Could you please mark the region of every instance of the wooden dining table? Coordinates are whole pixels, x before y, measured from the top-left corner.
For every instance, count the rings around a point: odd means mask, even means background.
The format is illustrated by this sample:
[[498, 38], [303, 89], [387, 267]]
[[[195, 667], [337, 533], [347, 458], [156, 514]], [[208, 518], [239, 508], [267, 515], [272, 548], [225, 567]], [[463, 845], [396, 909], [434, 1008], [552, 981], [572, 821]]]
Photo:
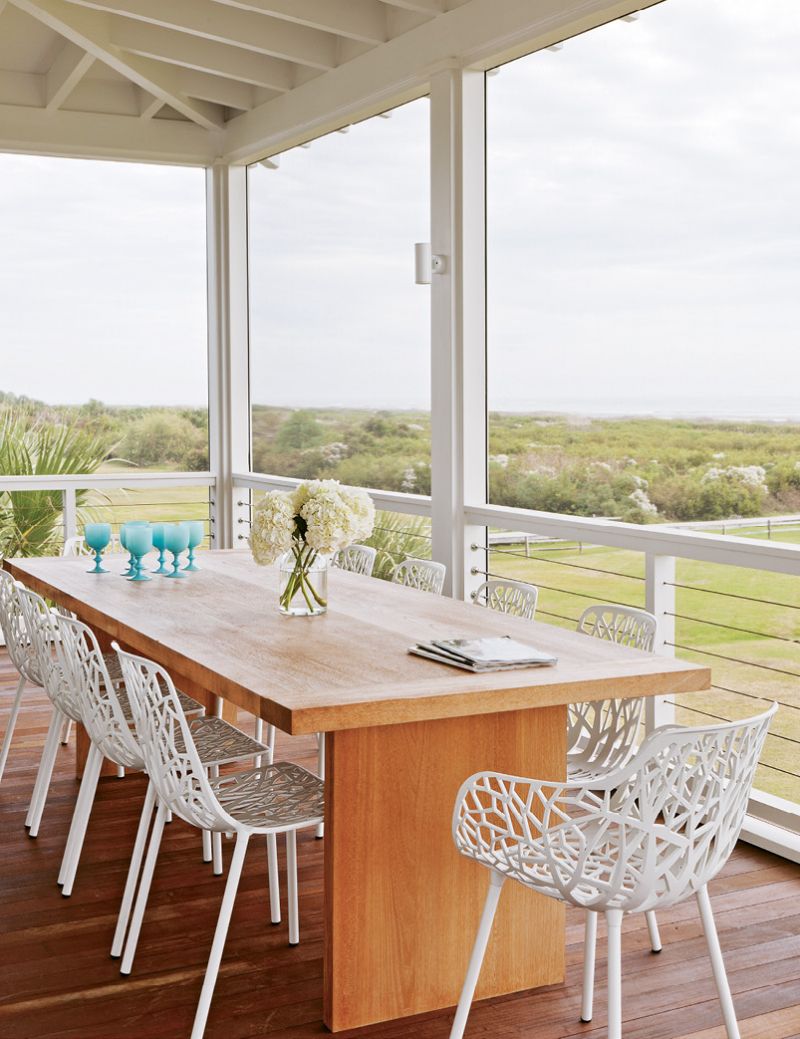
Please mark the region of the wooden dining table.
[[[557, 781], [565, 779], [567, 704], [577, 701], [687, 693], [710, 688], [710, 670], [692, 663], [622, 647], [550, 625], [504, 615], [464, 603], [334, 569], [329, 575], [329, 612], [315, 618], [288, 618], [277, 611], [277, 568], [259, 568], [245, 551], [209, 551], [200, 556], [200, 570], [184, 580], [155, 579], [137, 584], [121, 579], [122, 558], [108, 558], [108, 575], [87, 574], [87, 559], [7, 559], [3, 565], [27, 586], [73, 611], [107, 644], [113, 640], [164, 665], [184, 691], [255, 714], [289, 734], [326, 733], [324, 1021], [333, 1032], [452, 1006], [458, 999], [486, 889], [486, 872], [456, 853], [451, 836], [451, 817], [459, 785], [474, 772], [485, 769]], [[516, 885], [506, 886], [476, 994], [478, 999], [561, 982], [566, 968], [563, 906]], [[474, 674], [410, 655], [407, 649], [419, 640], [508, 634], [558, 657], [556, 666]]]

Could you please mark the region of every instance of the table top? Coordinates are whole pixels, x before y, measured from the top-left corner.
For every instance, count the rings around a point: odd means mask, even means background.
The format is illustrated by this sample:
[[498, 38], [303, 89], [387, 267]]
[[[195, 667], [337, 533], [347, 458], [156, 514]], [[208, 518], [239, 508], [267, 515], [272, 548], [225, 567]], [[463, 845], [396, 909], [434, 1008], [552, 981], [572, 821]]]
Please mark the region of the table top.
[[[259, 568], [245, 551], [208, 551], [198, 557], [202, 569], [183, 580], [154, 579], [138, 584], [121, 579], [123, 557], [108, 557], [106, 575], [90, 575], [86, 558], [39, 558], [4, 560], [5, 568], [32, 589], [75, 611], [86, 623], [181, 676], [293, 734], [328, 731], [566, 704], [574, 701], [701, 691], [710, 688], [710, 669], [683, 661], [627, 648], [546, 624], [508, 616], [469, 604], [338, 570], [329, 572], [329, 612], [314, 618], [289, 618], [277, 612], [278, 567]], [[413, 643], [438, 638], [508, 634], [558, 657], [558, 665], [476, 675], [407, 654]]]

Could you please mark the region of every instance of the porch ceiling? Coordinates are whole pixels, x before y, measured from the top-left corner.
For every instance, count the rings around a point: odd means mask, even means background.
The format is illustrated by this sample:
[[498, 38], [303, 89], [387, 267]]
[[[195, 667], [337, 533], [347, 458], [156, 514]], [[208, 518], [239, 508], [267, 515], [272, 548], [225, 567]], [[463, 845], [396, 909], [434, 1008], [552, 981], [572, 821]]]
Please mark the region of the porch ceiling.
[[431, 73], [446, 66], [485, 68], [650, 4], [652, 0], [377, 0], [0, 0], [0, 151], [199, 164], [253, 161], [425, 92]]

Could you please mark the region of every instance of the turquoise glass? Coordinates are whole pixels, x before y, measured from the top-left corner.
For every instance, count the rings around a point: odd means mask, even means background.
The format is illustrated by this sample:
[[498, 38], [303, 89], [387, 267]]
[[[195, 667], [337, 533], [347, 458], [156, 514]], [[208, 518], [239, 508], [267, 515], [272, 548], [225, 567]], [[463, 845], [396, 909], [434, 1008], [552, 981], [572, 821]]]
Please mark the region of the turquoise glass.
[[129, 577], [135, 576], [134, 557], [127, 542], [127, 533], [129, 529], [144, 526], [149, 526], [149, 521], [127, 521], [120, 526], [120, 544], [129, 554], [127, 569], [123, 572], [122, 576]]
[[143, 572], [143, 557], [153, 549], [153, 540], [152, 529], [149, 524], [135, 524], [128, 527], [126, 534], [127, 549], [131, 552], [133, 560], [133, 572], [129, 580], [135, 582], [152, 580], [149, 576]]
[[186, 521], [185, 524], [189, 529], [189, 539], [188, 546], [189, 552], [188, 559], [188, 563], [183, 569], [186, 571], [197, 571], [200, 569], [195, 562], [195, 549], [201, 545], [204, 539], [205, 533], [205, 526], [203, 521], [196, 520], [192, 521]]
[[167, 574], [166, 578], [185, 578], [186, 574], [180, 571], [180, 556], [187, 549], [189, 541], [189, 533], [188, 524], [184, 523], [166, 524], [165, 547], [173, 556], [173, 571]]
[[101, 566], [102, 551], [110, 544], [112, 529], [110, 523], [90, 523], [85, 525], [84, 536], [85, 543], [94, 551], [95, 559], [95, 567], [87, 573], [99, 574], [109, 572]]
[[160, 575], [168, 574], [169, 570], [166, 564], [166, 547], [165, 540], [167, 523], [156, 523], [152, 525], [153, 539], [153, 546], [159, 553], [158, 566], [153, 572]]

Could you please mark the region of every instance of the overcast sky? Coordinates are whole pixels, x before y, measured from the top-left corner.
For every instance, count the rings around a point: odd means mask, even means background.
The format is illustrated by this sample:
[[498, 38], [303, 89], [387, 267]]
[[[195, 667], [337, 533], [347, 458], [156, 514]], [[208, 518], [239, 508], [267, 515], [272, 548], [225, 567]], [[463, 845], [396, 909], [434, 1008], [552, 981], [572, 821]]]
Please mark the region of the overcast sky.
[[[668, 0], [631, 23], [618, 22], [507, 66], [488, 79], [490, 405], [499, 409], [800, 416], [800, 12], [794, 0]], [[203, 171], [0, 155], [0, 389], [65, 403], [97, 397], [112, 403], [204, 403], [205, 325], [204, 187]], [[428, 407], [429, 289], [413, 284], [413, 242], [428, 239], [428, 101], [423, 100], [283, 156], [279, 170], [251, 170], [252, 396], [257, 403]]]

